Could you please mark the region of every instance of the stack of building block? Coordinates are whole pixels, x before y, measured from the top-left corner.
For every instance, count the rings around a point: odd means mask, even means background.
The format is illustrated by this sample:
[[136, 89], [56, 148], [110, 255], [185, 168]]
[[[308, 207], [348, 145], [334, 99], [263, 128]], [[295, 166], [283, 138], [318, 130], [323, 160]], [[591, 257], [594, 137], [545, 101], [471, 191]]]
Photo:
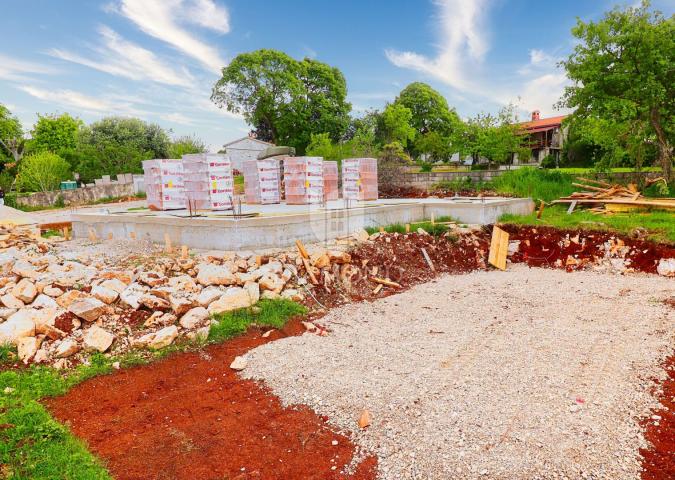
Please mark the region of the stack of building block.
[[142, 162], [144, 173], [145, 190], [147, 195], [147, 202], [149, 207], [156, 210], [169, 210], [186, 208], [186, 201], [182, 162], [179, 160], [156, 159], [152, 160], [147, 160]]
[[231, 163], [227, 155], [201, 153], [203, 154], [187, 154], [182, 157], [186, 195], [190, 208], [197, 210], [223, 210], [232, 208], [234, 195], [234, 184]]
[[325, 200], [335, 200], [339, 199], [338, 178], [338, 165], [336, 161], [324, 161], [323, 164], [324, 192]]
[[342, 177], [343, 199], [348, 200], [378, 200], [378, 192], [377, 160], [373, 158], [353, 158], [342, 160]]
[[262, 160], [248, 160], [243, 163], [244, 186], [246, 203], [265, 204], [269, 204], [280, 203], [281, 196], [280, 187], [280, 169], [279, 160], [274, 158], [269, 158]]
[[323, 175], [323, 157], [284, 157], [284, 183], [286, 204], [315, 204], [323, 202], [323, 188], [324, 184]]

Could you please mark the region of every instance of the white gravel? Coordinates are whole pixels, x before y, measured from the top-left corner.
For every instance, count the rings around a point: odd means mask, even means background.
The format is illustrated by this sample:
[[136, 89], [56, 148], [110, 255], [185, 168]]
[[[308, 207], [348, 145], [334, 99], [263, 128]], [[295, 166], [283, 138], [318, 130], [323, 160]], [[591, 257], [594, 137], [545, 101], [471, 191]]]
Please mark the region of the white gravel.
[[[570, 273], [512, 265], [507, 272], [480, 272], [459, 276], [448, 276], [376, 302], [349, 305], [333, 311], [321, 321], [333, 330], [327, 338], [310, 333], [269, 343], [250, 352], [244, 376], [263, 380], [286, 404], [308, 404], [339, 428], [351, 432], [357, 444], [378, 456], [380, 479], [517, 478], [639, 478], [638, 448], [646, 445], [638, 423], [657, 403], [649, 393], [651, 378], [664, 376], [658, 364], [675, 345], [675, 313], [661, 301], [675, 293], [675, 281], [648, 275], [624, 276], [585, 272]], [[363, 408], [371, 410], [374, 423], [363, 432], [355, 425]]]

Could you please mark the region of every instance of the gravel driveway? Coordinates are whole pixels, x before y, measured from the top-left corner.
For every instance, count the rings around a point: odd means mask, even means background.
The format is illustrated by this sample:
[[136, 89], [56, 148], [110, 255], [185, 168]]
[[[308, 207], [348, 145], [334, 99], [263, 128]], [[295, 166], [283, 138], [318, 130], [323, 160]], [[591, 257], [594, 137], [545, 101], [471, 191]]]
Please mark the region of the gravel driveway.
[[[308, 404], [338, 427], [352, 432], [357, 443], [378, 456], [381, 479], [516, 478], [639, 478], [638, 448], [646, 445], [638, 422], [658, 404], [650, 395], [651, 378], [664, 376], [658, 365], [675, 343], [675, 311], [661, 301], [675, 293], [675, 281], [648, 275], [623, 276], [586, 272], [570, 273], [512, 265], [507, 272], [492, 271], [445, 277], [373, 303], [353, 304], [333, 311], [321, 320], [333, 331], [326, 338], [310, 333], [269, 343], [250, 352], [245, 376], [262, 380], [285, 402]], [[363, 407], [372, 411], [373, 424], [361, 432], [355, 424]]]

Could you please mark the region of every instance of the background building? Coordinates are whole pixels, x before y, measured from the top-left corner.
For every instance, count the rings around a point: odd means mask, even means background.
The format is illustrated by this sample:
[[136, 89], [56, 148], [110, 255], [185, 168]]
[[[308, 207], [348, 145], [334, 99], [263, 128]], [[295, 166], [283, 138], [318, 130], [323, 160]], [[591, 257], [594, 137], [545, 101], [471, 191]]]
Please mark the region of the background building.
[[223, 145], [221, 153], [227, 153], [231, 160], [233, 168], [241, 172], [243, 169], [243, 162], [247, 160], [256, 159], [261, 151], [262, 151], [275, 144], [256, 139], [250, 135], [242, 138], [232, 141]]

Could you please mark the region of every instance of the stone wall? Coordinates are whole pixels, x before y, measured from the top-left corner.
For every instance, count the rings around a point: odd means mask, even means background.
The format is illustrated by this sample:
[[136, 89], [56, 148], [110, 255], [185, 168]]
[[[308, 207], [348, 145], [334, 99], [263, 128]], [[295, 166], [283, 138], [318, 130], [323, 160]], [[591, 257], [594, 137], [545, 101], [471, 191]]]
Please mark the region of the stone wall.
[[90, 187], [80, 188], [73, 190], [66, 190], [36, 193], [25, 196], [17, 196], [16, 204], [33, 207], [45, 207], [54, 205], [61, 194], [66, 205], [80, 205], [95, 201], [109, 197], [114, 197], [129, 196], [134, 194], [134, 183], [111, 183]]

